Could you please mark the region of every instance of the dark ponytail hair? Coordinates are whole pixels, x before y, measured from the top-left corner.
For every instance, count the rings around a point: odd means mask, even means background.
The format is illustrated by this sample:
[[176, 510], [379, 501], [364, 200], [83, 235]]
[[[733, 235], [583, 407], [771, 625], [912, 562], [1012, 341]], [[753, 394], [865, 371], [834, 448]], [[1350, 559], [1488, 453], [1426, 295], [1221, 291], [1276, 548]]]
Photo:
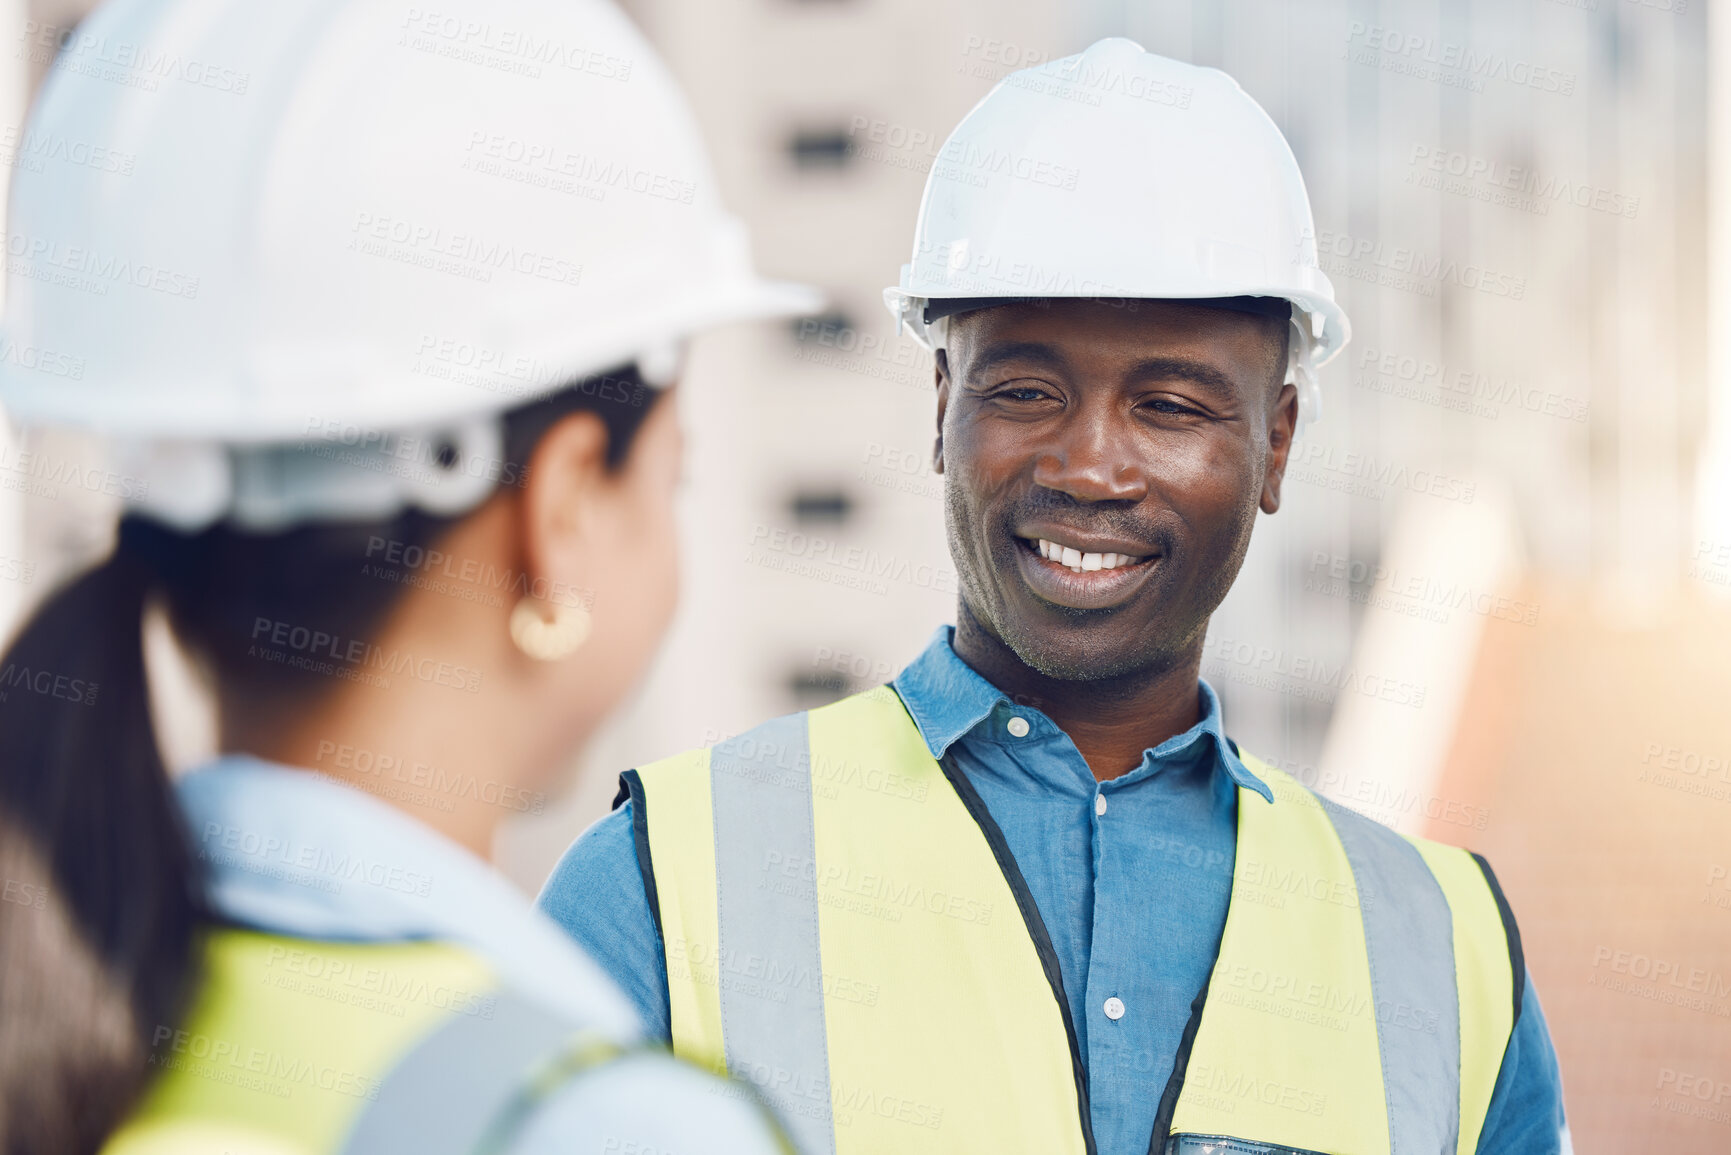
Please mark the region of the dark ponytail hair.
[[[381, 536], [407, 546], [431, 547], [459, 521], [410, 511], [383, 522], [315, 524], [267, 536], [218, 525], [189, 536], [136, 516], [123, 517], [112, 556], [48, 596], [0, 659], [0, 986], [0, 1155], [95, 1153], [148, 1082], [151, 1041], [158, 1027], [177, 1027], [197, 980], [199, 932], [213, 918], [203, 903], [203, 881], [154, 736], [141, 626], [147, 606], [159, 597], [180, 639], [212, 669], [227, 695], [291, 710], [334, 684], [290, 667], [246, 658], [249, 635], [256, 618], [318, 623], [346, 637], [368, 637], [380, 626], [404, 587], [359, 575], [368, 544]], [[620, 468], [645, 417], [661, 394], [627, 369], [586, 379], [505, 415], [506, 476], [521, 476], [544, 432], [572, 412], [595, 412], [608, 428], [608, 467]]]

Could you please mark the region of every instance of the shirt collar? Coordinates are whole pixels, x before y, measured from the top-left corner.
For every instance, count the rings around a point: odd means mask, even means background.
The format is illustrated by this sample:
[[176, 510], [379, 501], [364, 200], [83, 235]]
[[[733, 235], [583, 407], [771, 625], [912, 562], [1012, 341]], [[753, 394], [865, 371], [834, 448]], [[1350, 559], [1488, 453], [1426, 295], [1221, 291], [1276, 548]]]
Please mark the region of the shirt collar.
[[209, 903], [218, 914], [242, 926], [296, 937], [369, 942], [439, 939], [465, 947], [484, 959], [507, 985], [580, 1023], [624, 1041], [638, 1037], [642, 1030], [628, 1002], [593, 962], [488, 863], [413, 818], [355, 788], [310, 771], [285, 767], [244, 755], [227, 755], [178, 779], [177, 793], [193, 848], [207, 881]]
[[[950, 747], [989, 719], [998, 707], [1013, 705], [1013, 701], [960, 658], [953, 649], [954, 626], [945, 625], [938, 628], [922, 653], [901, 671], [892, 684], [913, 719], [934, 759], [941, 759]], [[1191, 729], [1169, 738], [1149, 752], [1156, 759], [1176, 753], [1203, 739], [1213, 744], [1219, 764], [1236, 785], [1252, 790], [1272, 803], [1275, 796], [1266, 782], [1247, 767], [1224, 732], [1220, 699], [1206, 680], [1198, 680], [1203, 716]], [[1031, 713], [1039, 713], [1027, 707], [1016, 707]]]

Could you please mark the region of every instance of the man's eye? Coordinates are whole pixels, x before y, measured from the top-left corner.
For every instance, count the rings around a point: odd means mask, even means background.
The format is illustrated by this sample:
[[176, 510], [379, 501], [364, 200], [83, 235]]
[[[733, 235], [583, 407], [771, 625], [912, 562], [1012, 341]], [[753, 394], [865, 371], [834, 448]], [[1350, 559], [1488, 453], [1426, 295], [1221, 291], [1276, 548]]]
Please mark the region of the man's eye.
[[1006, 386], [994, 392], [993, 397], [1000, 399], [1025, 402], [1037, 401], [1045, 398], [1050, 395], [1047, 390], [1036, 385], [1028, 384]]
[[1146, 403], [1147, 407], [1159, 413], [1169, 415], [1197, 415], [1199, 411], [1191, 407], [1169, 399], [1156, 399]]

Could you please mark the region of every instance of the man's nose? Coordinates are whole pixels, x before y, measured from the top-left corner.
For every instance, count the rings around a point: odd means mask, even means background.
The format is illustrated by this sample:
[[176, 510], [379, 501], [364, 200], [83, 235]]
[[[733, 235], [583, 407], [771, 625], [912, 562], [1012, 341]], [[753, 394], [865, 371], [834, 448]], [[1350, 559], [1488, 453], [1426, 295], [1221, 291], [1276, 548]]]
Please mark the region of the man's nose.
[[1139, 501], [1149, 493], [1148, 474], [1136, 451], [1133, 435], [1118, 422], [1103, 416], [1087, 416], [1068, 422], [1058, 436], [1037, 455], [1034, 471], [1034, 483], [1084, 502]]

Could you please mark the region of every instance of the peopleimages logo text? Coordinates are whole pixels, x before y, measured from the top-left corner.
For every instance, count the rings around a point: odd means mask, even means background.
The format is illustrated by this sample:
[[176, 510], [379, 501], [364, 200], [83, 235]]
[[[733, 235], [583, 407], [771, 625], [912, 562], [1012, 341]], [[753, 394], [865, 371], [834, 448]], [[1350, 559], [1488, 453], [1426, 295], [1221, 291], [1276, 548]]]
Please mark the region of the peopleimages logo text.
[[1529, 167], [1509, 165], [1495, 159], [1457, 151], [1414, 145], [1408, 161], [1414, 168], [1494, 190], [1504, 191], [1528, 198], [1542, 206], [1552, 202], [1565, 202], [1579, 207], [1630, 218], [1637, 216], [1641, 199], [1585, 182], [1572, 180]]

